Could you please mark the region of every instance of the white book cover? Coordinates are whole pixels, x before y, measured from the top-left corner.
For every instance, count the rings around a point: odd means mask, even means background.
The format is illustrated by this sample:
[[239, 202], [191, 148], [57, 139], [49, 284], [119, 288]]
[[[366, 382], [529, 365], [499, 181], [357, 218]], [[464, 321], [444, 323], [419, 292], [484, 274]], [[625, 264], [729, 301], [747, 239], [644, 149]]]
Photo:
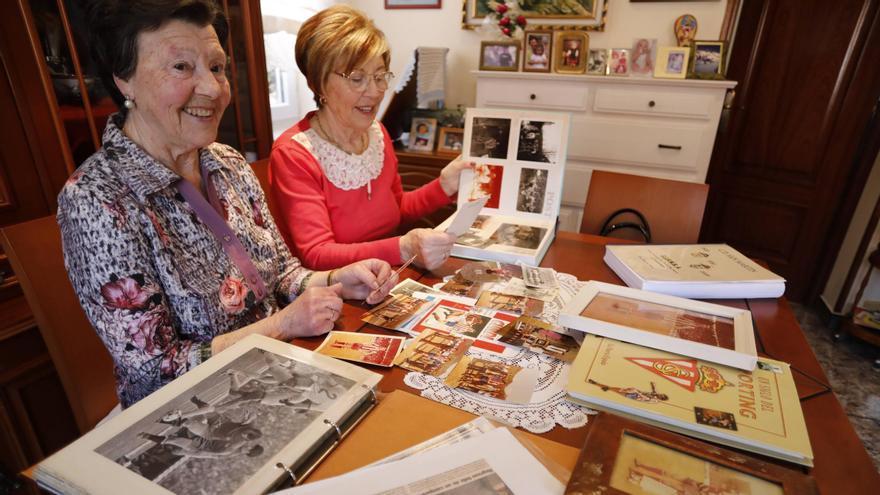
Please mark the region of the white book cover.
[[691, 245], [610, 245], [606, 247], [605, 262], [628, 286], [683, 297], [707, 299], [712, 298], [739, 298], [780, 297], [786, 288], [784, 279], [756, 263], [726, 244], [695, 244]]
[[[461, 235], [451, 254], [461, 257], [514, 263], [518, 261], [534, 265], [539, 264], [554, 237], [560, 208], [570, 120], [569, 114], [502, 109], [468, 108], [465, 120], [463, 158], [474, 162], [476, 167], [461, 174], [458, 201], [459, 209], [470, 201], [486, 198], [480, 214], [468, 230]], [[455, 218], [451, 217], [437, 228], [445, 231]]]
[[203, 363], [124, 411], [42, 462], [36, 467], [35, 476], [40, 484], [60, 493], [118, 494], [161, 493], [262, 493], [289, 479], [285, 467], [301, 477], [307, 473], [328, 449], [336, 444], [338, 425], [340, 434], [346, 432], [371, 408], [374, 401], [373, 390], [382, 376], [354, 365], [259, 335], [251, 335]]
[[677, 297], [595, 281], [590, 281], [573, 297], [560, 313], [559, 324], [568, 328], [717, 363], [749, 371], [756, 367], [757, 355], [751, 313], [747, 310]]

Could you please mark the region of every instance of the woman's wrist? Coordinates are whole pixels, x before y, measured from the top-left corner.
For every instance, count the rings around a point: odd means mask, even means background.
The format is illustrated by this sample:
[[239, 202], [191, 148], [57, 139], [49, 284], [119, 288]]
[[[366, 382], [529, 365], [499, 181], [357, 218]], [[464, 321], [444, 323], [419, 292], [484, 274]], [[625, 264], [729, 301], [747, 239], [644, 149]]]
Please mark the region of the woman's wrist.
[[334, 283], [334, 275], [336, 271], [337, 273], [337, 269], [333, 269], [328, 272], [327, 271], [326, 282], [326, 286], [329, 287], [333, 285]]

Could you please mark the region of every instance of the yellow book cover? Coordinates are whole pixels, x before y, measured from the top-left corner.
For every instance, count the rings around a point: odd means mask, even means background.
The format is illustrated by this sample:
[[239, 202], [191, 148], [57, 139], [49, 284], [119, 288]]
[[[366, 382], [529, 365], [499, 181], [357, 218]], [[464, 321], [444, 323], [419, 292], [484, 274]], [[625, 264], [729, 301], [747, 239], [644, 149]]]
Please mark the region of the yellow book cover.
[[760, 358], [756, 369], [750, 372], [601, 337], [587, 335], [569, 375], [568, 392], [571, 398], [588, 406], [622, 414], [669, 429], [805, 465], [811, 466], [813, 456], [794, 381], [788, 363]]

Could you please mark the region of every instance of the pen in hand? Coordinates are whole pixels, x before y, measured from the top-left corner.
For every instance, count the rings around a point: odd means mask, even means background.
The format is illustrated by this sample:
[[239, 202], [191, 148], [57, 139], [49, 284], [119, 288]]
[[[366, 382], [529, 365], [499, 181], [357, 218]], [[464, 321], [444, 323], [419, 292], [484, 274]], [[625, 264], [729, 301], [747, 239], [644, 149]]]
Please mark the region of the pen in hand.
[[398, 275], [406, 268], [416, 259], [417, 255], [413, 255], [394, 272], [391, 275], [378, 285], [378, 287], [371, 292], [368, 297], [372, 297], [375, 293], [380, 291], [388, 282]]

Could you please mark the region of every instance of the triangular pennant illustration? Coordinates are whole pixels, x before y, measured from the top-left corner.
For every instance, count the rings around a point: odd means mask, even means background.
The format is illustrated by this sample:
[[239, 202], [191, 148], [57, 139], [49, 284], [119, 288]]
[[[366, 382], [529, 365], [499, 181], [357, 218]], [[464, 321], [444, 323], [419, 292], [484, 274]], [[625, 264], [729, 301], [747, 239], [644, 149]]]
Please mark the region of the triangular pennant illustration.
[[691, 392], [693, 392], [697, 383], [701, 377], [697, 367], [697, 361], [692, 359], [679, 359], [637, 358], [628, 358], [626, 359], [682, 387]]

